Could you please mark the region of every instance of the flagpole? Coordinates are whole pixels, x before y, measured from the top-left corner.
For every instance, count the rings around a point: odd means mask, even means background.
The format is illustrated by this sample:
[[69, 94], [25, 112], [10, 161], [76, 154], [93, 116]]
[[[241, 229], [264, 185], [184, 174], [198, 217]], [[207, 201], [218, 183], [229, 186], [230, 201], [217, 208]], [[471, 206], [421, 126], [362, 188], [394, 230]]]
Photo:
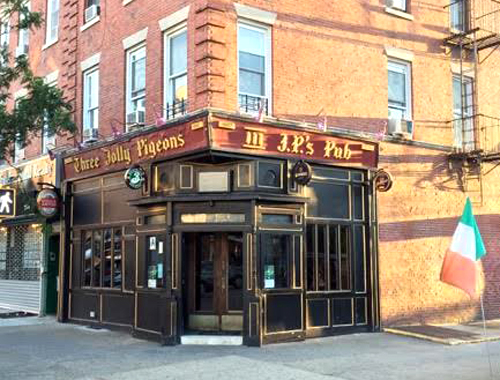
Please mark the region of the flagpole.
[[480, 297], [480, 301], [482, 317], [483, 325], [483, 332], [485, 340], [485, 343], [487, 354], [489, 366], [490, 376], [491, 379], [494, 379], [493, 370], [492, 366], [490, 353], [489, 348], [489, 343], [487, 339], [486, 321], [485, 316], [484, 306], [483, 297], [481, 293]]

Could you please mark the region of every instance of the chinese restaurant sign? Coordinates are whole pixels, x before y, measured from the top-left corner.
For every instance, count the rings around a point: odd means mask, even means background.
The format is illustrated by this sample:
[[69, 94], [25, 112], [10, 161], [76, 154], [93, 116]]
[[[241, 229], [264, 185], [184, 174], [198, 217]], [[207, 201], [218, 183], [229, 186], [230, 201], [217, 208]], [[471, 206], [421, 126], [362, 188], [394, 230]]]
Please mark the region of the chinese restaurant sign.
[[236, 150], [260, 155], [281, 156], [289, 158], [323, 162], [340, 165], [371, 167], [376, 167], [378, 159], [378, 147], [376, 143], [358, 141], [340, 138], [317, 132], [261, 125], [254, 126], [242, 123], [235, 123], [219, 122], [214, 129], [212, 136], [214, 148], [225, 150]]
[[328, 134], [307, 130], [292, 129], [261, 124], [216, 120], [209, 123], [205, 120], [159, 129], [151, 133], [137, 136], [124, 141], [86, 151], [64, 159], [65, 179], [70, 179], [126, 169], [145, 162], [171, 158], [184, 154], [206, 149], [248, 154], [279, 157], [299, 160], [323, 162], [338, 165], [369, 167], [376, 167], [378, 159], [378, 146], [375, 142], [359, 141], [335, 137]]

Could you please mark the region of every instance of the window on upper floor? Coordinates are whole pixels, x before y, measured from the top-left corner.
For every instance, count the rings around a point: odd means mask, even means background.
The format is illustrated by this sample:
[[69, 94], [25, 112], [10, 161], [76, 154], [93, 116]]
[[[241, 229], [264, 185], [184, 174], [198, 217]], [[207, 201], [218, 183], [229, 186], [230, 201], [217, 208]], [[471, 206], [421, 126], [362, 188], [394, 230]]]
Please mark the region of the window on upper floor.
[[128, 125], [141, 124], [145, 123], [145, 106], [146, 84], [146, 48], [143, 44], [142, 46], [132, 49], [127, 52], [127, 72], [126, 95], [126, 112], [127, 118], [126, 120]]
[[270, 111], [271, 87], [271, 33], [270, 28], [259, 24], [244, 22], [239, 22], [238, 27], [238, 99], [240, 112], [252, 113], [259, 112], [263, 109], [266, 114]]
[[186, 113], [187, 87], [187, 31], [185, 27], [182, 27], [165, 34], [165, 77], [166, 81], [165, 98], [165, 108], [166, 118], [169, 119]]
[[465, 24], [466, 26], [466, 16], [465, 5], [464, 0], [452, 0], [449, 6], [450, 14], [450, 29], [460, 31], [465, 31], [466, 29]]
[[99, 69], [95, 67], [83, 72], [83, 116], [82, 114], [83, 122], [83, 133], [84, 141], [97, 138], [99, 123]]
[[59, 16], [59, 0], [47, 0], [46, 25], [46, 39], [45, 43], [50, 44], [58, 40]]
[[454, 140], [454, 146], [461, 149], [470, 150], [474, 149], [474, 125], [473, 121], [474, 117], [473, 90], [473, 86], [474, 86], [472, 78], [458, 75], [453, 75], [453, 118]]
[[[29, 38], [29, 29], [21, 29], [18, 33], [18, 44], [16, 50], [16, 57], [21, 55], [24, 54], [28, 54]], [[25, 18], [23, 14], [19, 14], [19, 23], [23, 22]], [[31, 7], [30, 2], [26, 2], [26, 6], [29, 11]]]
[[42, 141], [42, 154], [46, 154], [51, 150], [55, 148], [55, 134], [50, 131], [46, 122], [43, 127], [41, 139]]
[[387, 6], [387, 7], [399, 10], [406, 12], [408, 7], [407, 2], [407, 0], [387, 0], [386, 4]]
[[85, 0], [85, 2], [84, 23], [87, 23], [96, 18], [97, 18], [100, 13], [100, 1], [98, 0]]
[[14, 162], [17, 163], [25, 159], [25, 155], [24, 142], [20, 140], [17, 140], [14, 145]]
[[408, 120], [412, 120], [411, 101], [411, 64], [407, 62], [391, 60], [388, 63], [388, 93], [389, 115], [389, 119]]
[[[9, 21], [0, 21], [0, 48], [4, 48], [8, 49], [9, 45], [10, 33], [10, 25]], [[4, 64], [4, 60], [3, 57], [0, 57], [0, 64]]]

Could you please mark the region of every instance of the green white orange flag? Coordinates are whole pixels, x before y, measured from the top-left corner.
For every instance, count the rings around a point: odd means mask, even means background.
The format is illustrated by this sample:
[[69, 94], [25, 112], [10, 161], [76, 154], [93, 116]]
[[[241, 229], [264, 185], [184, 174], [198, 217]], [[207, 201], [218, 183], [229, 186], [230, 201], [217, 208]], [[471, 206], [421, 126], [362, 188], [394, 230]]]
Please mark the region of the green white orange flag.
[[441, 281], [461, 289], [466, 292], [473, 298], [476, 293], [476, 281], [477, 271], [476, 262], [487, 253], [475, 219], [472, 212], [472, 206], [469, 198], [467, 198], [462, 217], [456, 229], [452, 239], [451, 245], [446, 254], [441, 271]]

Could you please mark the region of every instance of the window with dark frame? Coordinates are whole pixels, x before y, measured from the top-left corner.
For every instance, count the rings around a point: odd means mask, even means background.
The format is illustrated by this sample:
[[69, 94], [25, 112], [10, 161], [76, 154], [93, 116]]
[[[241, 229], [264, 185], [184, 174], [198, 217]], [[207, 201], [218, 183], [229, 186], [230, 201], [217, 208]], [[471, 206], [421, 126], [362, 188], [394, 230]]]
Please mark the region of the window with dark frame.
[[162, 235], [148, 235], [145, 242], [146, 262], [146, 276], [147, 280], [146, 287], [150, 289], [160, 288], [164, 288], [166, 284], [165, 285], [164, 273], [165, 263], [166, 241]]
[[121, 289], [122, 283], [122, 228], [120, 227], [83, 231], [82, 234], [82, 287], [109, 288]]
[[294, 287], [293, 278], [294, 257], [293, 238], [293, 234], [275, 233], [263, 233], [261, 236], [261, 242], [260, 246], [263, 264], [263, 288], [268, 289], [277, 289], [290, 288]]

